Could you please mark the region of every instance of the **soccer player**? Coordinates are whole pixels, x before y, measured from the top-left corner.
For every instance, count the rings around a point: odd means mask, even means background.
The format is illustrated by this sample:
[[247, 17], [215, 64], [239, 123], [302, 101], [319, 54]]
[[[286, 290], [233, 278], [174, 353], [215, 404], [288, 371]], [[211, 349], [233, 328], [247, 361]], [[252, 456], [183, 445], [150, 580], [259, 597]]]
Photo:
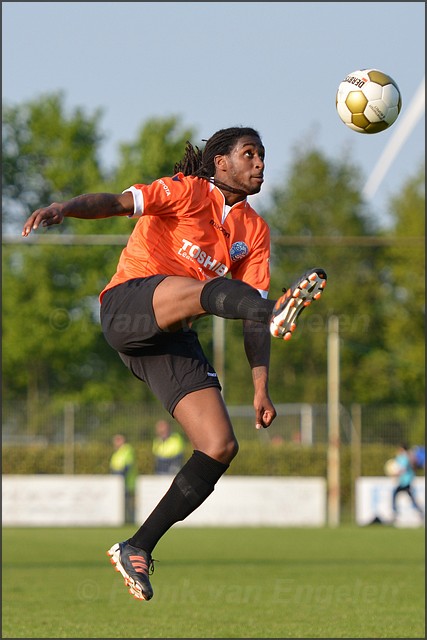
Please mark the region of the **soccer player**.
[[116, 271], [100, 295], [102, 330], [107, 341], [134, 375], [145, 383], [182, 428], [193, 447], [193, 453], [174, 478], [168, 490], [146, 520], [130, 539], [114, 544], [108, 551], [112, 563], [122, 575], [132, 596], [148, 601], [154, 594], [149, 578], [153, 568], [152, 551], [159, 540], [173, 524], [186, 518], [205, 501], [238, 452], [238, 443], [223, 399], [217, 374], [203, 352], [192, 322], [207, 314], [243, 321], [244, 347], [253, 378], [255, 423], [257, 429], [268, 428], [277, 415], [268, 391], [270, 336], [290, 340], [298, 316], [305, 307], [320, 297], [326, 284], [326, 272], [320, 268], [309, 269], [277, 300], [268, 300], [270, 245], [269, 226], [248, 203], [247, 197], [259, 192], [263, 183], [265, 150], [258, 131], [245, 127], [232, 127], [217, 131], [207, 140], [203, 151], [188, 143], [182, 161], [175, 166], [175, 175], [158, 179], [150, 184], [135, 184], [120, 194], [86, 194], [36, 210], [25, 222], [22, 233], [24, 237], [39, 227], [62, 223], [65, 217], [91, 219], [115, 216], [140, 216], [120, 257]]
[[395, 459], [398, 468], [397, 477], [397, 483], [392, 492], [392, 500], [393, 522], [395, 522], [398, 516], [397, 501], [398, 494], [403, 493], [407, 494], [411, 502], [413, 507], [418, 513], [422, 520], [424, 517], [424, 512], [422, 508], [418, 503], [414, 495], [413, 484], [416, 474], [411, 459], [407, 443], [401, 443], [398, 448]]

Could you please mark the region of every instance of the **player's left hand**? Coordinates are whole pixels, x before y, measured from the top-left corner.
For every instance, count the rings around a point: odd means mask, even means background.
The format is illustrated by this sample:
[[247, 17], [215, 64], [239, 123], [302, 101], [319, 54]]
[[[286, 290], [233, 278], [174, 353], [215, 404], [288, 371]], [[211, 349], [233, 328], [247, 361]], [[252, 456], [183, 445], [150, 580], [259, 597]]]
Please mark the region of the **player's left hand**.
[[276, 417], [277, 413], [267, 393], [266, 393], [261, 396], [256, 395], [254, 400], [255, 418], [256, 418], [255, 427], [258, 431], [263, 428], [268, 428]]

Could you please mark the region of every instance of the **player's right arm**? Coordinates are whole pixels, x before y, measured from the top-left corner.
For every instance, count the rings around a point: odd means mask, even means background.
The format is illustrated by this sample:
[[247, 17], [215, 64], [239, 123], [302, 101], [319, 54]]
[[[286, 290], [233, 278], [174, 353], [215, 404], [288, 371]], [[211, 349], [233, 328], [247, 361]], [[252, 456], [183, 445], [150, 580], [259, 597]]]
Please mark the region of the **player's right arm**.
[[54, 203], [47, 207], [38, 209], [31, 214], [24, 224], [22, 232], [22, 236], [27, 237], [32, 230], [36, 230], [39, 226], [46, 227], [62, 223], [65, 217], [71, 217], [85, 219], [94, 219], [118, 216], [132, 215], [134, 211], [134, 202], [132, 194], [128, 191], [121, 194], [102, 193], [88, 194], [81, 195], [62, 203]]

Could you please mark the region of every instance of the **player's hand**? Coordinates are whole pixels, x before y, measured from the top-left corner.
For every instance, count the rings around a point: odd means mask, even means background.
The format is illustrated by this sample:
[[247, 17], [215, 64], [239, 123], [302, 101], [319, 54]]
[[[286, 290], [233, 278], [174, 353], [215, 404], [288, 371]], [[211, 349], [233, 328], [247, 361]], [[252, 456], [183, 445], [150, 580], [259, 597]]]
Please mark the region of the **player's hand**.
[[41, 208], [33, 212], [29, 217], [23, 226], [22, 235], [24, 237], [28, 236], [32, 230], [36, 230], [39, 226], [48, 227], [57, 224], [62, 224], [64, 216], [62, 212], [62, 205], [58, 203], [54, 203], [45, 208]]
[[256, 395], [254, 401], [254, 405], [256, 421], [255, 426], [257, 430], [264, 428], [268, 428], [271, 424], [277, 415], [277, 413], [267, 393], [261, 395], [263, 396]]

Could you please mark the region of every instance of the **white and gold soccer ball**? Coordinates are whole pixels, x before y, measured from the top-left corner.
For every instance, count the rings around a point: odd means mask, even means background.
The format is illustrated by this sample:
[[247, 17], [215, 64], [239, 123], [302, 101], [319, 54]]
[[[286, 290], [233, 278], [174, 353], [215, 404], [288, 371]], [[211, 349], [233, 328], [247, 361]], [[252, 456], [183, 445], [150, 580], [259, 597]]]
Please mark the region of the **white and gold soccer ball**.
[[372, 134], [380, 132], [390, 127], [396, 120], [400, 112], [402, 104], [400, 91], [395, 81], [388, 75], [378, 69], [363, 69], [354, 71], [346, 76], [339, 86], [336, 96], [336, 108], [339, 116], [344, 123], [353, 130], [361, 133]]

